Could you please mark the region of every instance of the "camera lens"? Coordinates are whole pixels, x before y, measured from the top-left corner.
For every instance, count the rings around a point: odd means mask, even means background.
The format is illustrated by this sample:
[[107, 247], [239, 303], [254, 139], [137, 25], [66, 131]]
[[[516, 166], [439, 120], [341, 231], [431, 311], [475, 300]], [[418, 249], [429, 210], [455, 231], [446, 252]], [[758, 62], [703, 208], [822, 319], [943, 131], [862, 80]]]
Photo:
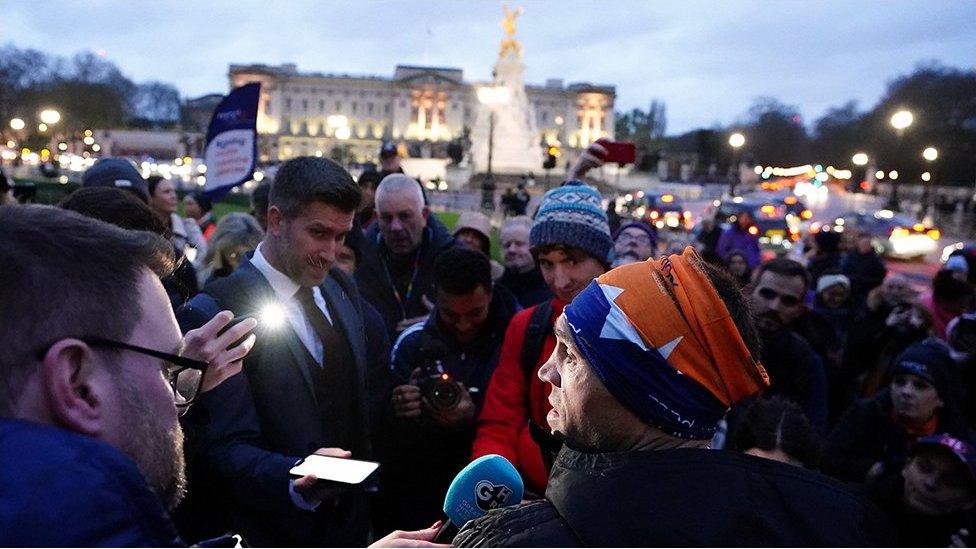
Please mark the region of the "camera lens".
[[437, 384], [432, 388], [430, 401], [432, 406], [438, 409], [447, 409], [452, 408], [458, 404], [460, 400], [460, 394], [456, 385], [449, 382], [442, 382]]

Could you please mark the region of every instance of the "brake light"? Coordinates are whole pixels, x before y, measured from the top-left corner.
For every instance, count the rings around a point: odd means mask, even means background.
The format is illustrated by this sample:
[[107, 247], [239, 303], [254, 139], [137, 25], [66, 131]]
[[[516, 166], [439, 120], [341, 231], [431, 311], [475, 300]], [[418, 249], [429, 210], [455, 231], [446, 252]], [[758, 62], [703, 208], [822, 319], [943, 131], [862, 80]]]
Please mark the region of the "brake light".
[[900, 227], [895, 227], [891, 229], [890, 236], [893, 238], [906, 237], [910, 235], [910, 231], [908, 229]]
[[757, 236], [759, 233], [758, 227], [754, 226], [750, 226], [748, 230], [749, 235]]
[[931, 238], [934, 240], [938, 240], [941, 236], [941, 234], [940, 230], [936, 229], [929, 229], [926, 234]]
[[804, 209], [801, 213], [801, 218], [805, 220], [807, 220], [811, 219], [813, 215], [811, 210], [807, 209]]

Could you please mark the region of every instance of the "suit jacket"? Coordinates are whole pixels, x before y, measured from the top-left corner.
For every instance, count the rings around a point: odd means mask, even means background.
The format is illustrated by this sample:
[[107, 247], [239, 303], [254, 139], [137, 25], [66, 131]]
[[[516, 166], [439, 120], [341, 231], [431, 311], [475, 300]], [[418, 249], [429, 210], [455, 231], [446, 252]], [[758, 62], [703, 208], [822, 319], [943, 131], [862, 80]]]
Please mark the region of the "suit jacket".
[[[288, 323], [275, 327], [257, 327], [257, 343], [244, 362], [243, 375], [233, 377], [201, 397], [197, 404], [187, 450], [191, 487], [225, 499], [231, 511], [230, 526], [255, 546], [364, 545], [367, 538], [367, 512], [363, 488], [350, 488], [334, 501], [324, 501], [315, 512], [299, 510], [289, 495], [289, 470], [297, 460], [328, 444], [313, 386], [311, 369], [320, 367]], [[353, 392], [359, 405], [356, 432], [361, 435], [352, 449], [354, 458], [369, 459], [367, 404], [365, 385], [367, 348], [358, 292], [350, 277], [335, 268], [320, 287], [338, 331], [346, 337], [354, 360], [355, 386], [343, 389]], [[273, 288], [251, 262], [245, 262], [231, 275], [210, 284], [176, 314], [184, 331], [198, 326], [224, 308], [232, 310], [236, 316], [253, 314], [265, 303], [276, 298]]]

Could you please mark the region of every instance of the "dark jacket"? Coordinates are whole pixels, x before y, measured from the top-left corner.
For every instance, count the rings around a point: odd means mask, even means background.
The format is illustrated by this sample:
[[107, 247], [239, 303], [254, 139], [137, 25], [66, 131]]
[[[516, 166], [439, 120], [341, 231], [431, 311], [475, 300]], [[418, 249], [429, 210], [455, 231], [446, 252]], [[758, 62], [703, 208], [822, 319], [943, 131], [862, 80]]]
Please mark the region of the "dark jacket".
[[169, 547], [184, 546], [158, 497], [150, 488], [134, 462], [115, 448], [101, 441], [52, 427], [21, 421], [0, 419], [0, 546], [7, 547]]
[[851, 294], [856, 303], [864, 303], [868, 293], [883, 282], [886, 275], [886, 268], [883, 260], [872, 250], [865, 254], [859, 253], [855, 250], [844, 255], [840, 266], [841, 272], [851, 280]]
[[494, 511], [465, 525], [453, 543], [460, 547], [536, 547], [761, 546], [885, 546], [892, 545], [891, 526], [878, 509], [837, 482], [815, 472], [758, 457], [716, 450], [682, 449], [660, 451], [587, 454], [563, 448], [553, 468], [545, 500]]
[[[257, 342], [244, 362], [243, 375], [233, 377], [203, 396], [195, 406], [210, 417], [209, 424], [196, 433], [194, 461], [187, 465], [199, 474], [195, 476], [218, 487], [234, 517], [231, 526], [255, 546], [361, 545], [366, 543], [368, 524], [365, 491], [360, 487], [348, 489], [335, 500], [324, 502], [315, 513], [297, 509], [289, 495], [289, 472], [296, 461], [321, 447], [336, 446], [336, 432], [347, 431], [355, 434], [348, 447], [355, 459], [371, 459], [368, 437], [368, 400], [365, 387], [367, 348], [359, 298], [353, 280], [335, 268], [320, 287], [340, 335], [345, 337], [354, 363], [352, 387], [345, 387], [357, 405], [351, 425], [332, 425], [325, 423], [318, 400], [313, 368], [319, 368], [289, 324], [271, 329], [256, 328]], [[277, 297], [264, 277], [248, 260], [231, 275], [208, 286], [176, 314], [185, 332], [225, 308], [239, 316], [253, 313], [255, 306]]]
[[363, 297], [376, 308], [385, 321], [390, 339], [394, 341], [397, 335], [396, 325], [402, 320], [428, 314], [428, 310], [423, 301], [425, 295], [432, 303], [435, 299], [434, 291], [433, 262], [439, 253], [454, 244], [454, 240], [445, 227], [432, 213], [428, 219], [414, 265], [409, 291], [401, 291], [400, 296], [404, 302], [399, 301], [389, 266], [389, 257], [380, 232], [378, 223], [374, 223], [367, 229], [361, 252], [362, 258], [356, 270], [355, 277]]
[[825, 252], [819, 253], [810, 258], [807, 268], [811, 278], [812, 286], [815, 287], [817, 282], [821, 276], [830, 272], [837, 272], [840, 268], [841, 260], [841, 256], [839, 252], [834, 251], [832, 252]]
[[[388, 405], [387, 436], [380, 436], [377, 450], [381, 452], [382, 513], [386, 521], [382, 530], [401, 529], [411, 530], [427, 527], [440, 516], [445, 494], [456, 474], [468, 463], [476, 428], [474, 421], [467, 427], [454, 431], [447, 430], [432, 423], [423, 415], [419, 421], [392, 418], [392, 410]], [[474, 418], [480, 412], [490, 378], [498, 363], [500, 349], [507, 325], [518, 307], [513, 296], [503, 289], [496, 288], [493, 294], [489, 316], [475, 340], [465, 344], [459, 343], [439, 325], [436, 311], [426, 323], [409, 328], [403, 332], [393, 349], [391, 370], [397, 386], [409, 382], [413, 370], [424, 361], [421, 350], [429, 340], [444, 342], [448, 353], [441, 359], [445, 371], [467, 388], [476, 408]], [[389, 393], [385, 402], [391, 402]]]
[[949, 547], [953, 535], [963, 528], [969, 530], [971, 539], [972, 533], [976, 532], [976, 521], [972, 510], [959, 512], [938, 516], [923, 515], [908, 509], [904, 502], [904, 480], [899, 467], [869, 484], [867, 492], [868, 496], [880, 509], [886, 513], [895, 526], [897, 535], [897, 546], [902, 547]]
[[773, 333], [760, 332], [762, 342], [761, 361], [770, 377], [771, 385], [763, 396], [782, 396], [798, 404], [804, 411], [811, 423], [822, 433], [826, 431], [827, 417], [827, 381], [824, 367], [818, 355], [803, 338], [789, 330], [784, 329]]
[[507, 267], [497, 284], [505, 288], [513, 294], [521, 307], [527, 308], [551, 299], [553, 295], [542, 276], [540, 268], [536, 265], [532, 270], [521, 274]]
[[[909, 446], [916, 440], [892, 420], [892, 404], [890, 391], [885, 389], [873, 397], [858, 400], [844, 414], [828, 438], [823, 457], [823, 471], [842, 480], [863, 483], [870, 468], [877, 462], [883, 462], [886, 472], [899, 466], [906, 458]], [[946, 432], [962, 438], [968, 438], [968, 432], [951, 402], [941, 410], [934, 433]]]

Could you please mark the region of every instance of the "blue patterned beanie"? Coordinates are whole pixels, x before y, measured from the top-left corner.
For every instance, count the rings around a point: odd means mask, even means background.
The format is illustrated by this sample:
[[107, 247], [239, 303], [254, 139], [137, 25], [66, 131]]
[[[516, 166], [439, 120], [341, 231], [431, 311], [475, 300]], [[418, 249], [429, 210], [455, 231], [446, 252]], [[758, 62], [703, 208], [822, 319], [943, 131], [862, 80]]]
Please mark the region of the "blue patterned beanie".
[[602, 198], [599, 192], [592, 187], [581, 183], [571, 183], [548, 191], [543, 198], [530, 233], [530, 244], [533, 250], [541, 246], [558, 245], [580, 249], [606, 265], [613, 245], [610, 234], [607, 216], [602, 207]]

